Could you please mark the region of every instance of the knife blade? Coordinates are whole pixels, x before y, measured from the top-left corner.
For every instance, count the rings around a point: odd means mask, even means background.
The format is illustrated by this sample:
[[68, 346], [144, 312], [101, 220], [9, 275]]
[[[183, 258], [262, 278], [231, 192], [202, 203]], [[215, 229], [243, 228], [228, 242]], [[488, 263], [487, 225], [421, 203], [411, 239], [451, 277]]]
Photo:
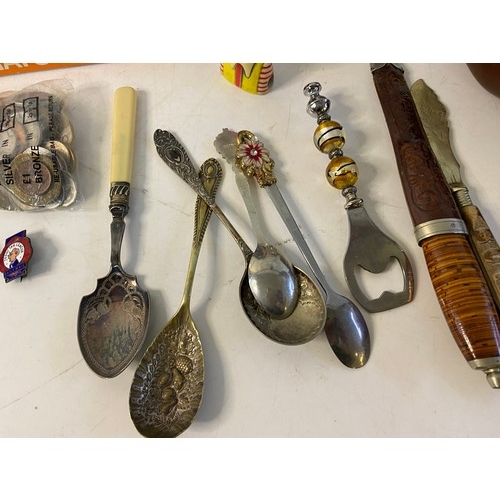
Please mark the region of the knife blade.
[[469, 233], [471, 243], [497, 307], [500, 311], [500, 248], [488, 225], [477, 206], [472, 202], [468, 188], [463, 182], [460, 171], [460, 166], [454, 154], [451, 144], [449, 126], [446, 108], [435, 93], [423, 80], [419, 79], [411, 86], [410, 90], [429, 143], [449, 185]]
[[500, 322], [495, 305], [482, 272], [467, 237], [467, 231], [443, 173], [430, 147], [404, 76], [404, 70], [396, 65], [383, 63], [371, 65], [373, 79], [389, 131], [405, 196], [418, 243], [422, 248], [433, 287], [447, 324], [463, 356], [471, 367], [484, 372], [491, 387], [500, 389]]

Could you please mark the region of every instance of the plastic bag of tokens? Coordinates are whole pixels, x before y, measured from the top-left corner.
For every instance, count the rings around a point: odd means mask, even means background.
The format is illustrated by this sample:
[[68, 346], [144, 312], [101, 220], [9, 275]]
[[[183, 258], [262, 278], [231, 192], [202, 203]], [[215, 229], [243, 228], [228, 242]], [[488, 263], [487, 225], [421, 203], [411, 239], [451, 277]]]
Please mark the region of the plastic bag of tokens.
[[65, 98], [73, 89], [69, 81], [62, 79], [38, 83], [15, 92], [0, 93], [0, 156], [1, 160], [0, 181], [0, 210], [35, 211], [59, 209], [73, 206], [79, 199], [78, 188], [75, 175], [77, 163], [71, 146], [73, 139], [73, 129], [70, 119], [64, 110]]

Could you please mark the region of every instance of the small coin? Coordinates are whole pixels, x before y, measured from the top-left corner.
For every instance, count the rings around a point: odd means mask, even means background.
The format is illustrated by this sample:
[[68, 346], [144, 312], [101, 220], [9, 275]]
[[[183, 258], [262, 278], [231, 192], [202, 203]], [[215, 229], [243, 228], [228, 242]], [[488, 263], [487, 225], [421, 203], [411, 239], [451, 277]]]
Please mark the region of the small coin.
[[16, 113], [16, 127], [24, 128], [24, 138], [26, 143], [25, 147], [37, 145], [44, 140], [43, 138], [48, 136], [49, 121], [44, 110], [47, 109], [48, 103], [43, 104], [43, 94], [36, 93], [25, 96], [21, 94], [16, 95], [16, 101], [15, 105]]
[[76, 201], [77, 195], [77, 188], [76, 183], [70, 173], [66, 162], [71, 162], [72, 151], [63, 144], [57, 141], [51, 141], [52, 150], [50, 150], [41, 147], [39, 148], [40, 154], [51, 158], [53, 167], [58, 169], [62, 184], [62, 189], [58, 197], [44, 208], [56, 208], [59, 206], [67, 207], [71, 205]]
[[55, 139], [60, 141], [69, 146], [73, 142], [74, 134], [73, 128], [70, 119], [62, 112], [58, 111], [53, 114], [54, 129], [52, 135]]
[[15, 156], [19, 152], [18, 139], [14, 129], [8, 129], [0, 133], [0, 154], [2, 158], [11, 157]]
[[33, 159], [30, 153], [21, 153], [15, 158], [11, 164], [15, 184], [22, 188], [22, 191], [29, 195], [41, 195], [47, 192], [51, 185], [52, 177], [52, 162], [48, 156], [39, 156]]
[[24, 130], [21, 133], [24, 139], [24, 148], [27, 148], [31, 146], [36, 146], [40, 144], [43, 140], [46, 133], [40, 123], [41, 122], [34, 122], [32, 123], [27, 123], [22, 126]]
[[49, 150], [49, 152], [53, 157], [57, 158], [58, 163], [61, 170], [65, 170], [69, 172], [73, 172], [76, 167], [76, 158], [74, 153], [72, 149], [63, 143], [59, 141], [46, 141], [42, 146], [44, 149]]
[[74, 180], [71, 175], [64, 171], [61, 171], [61, 175], [63, 180], [63, 185], [64, 197], [62, 203], [62, 207], [67, 207], [71, 205], [76, 201], [77, 195], [77, 189], [76, 184]]
[[37, 207], [42, 207], [47, 205], [54, 201], [60, 194], [62, 189], [62, 185], [60, 173], [54, 166], [51, 157], [39, 153], [38, 148], [29, 148], [22, 153], [16, 156], [12, 162], [11, 167], [14, 180], [14, 184], [8, 187], [16, 197], [25, 204]]
[[[30, 146], [35, 146], [39, 144], [44, 134], [39, 122], [27, 123], [23, 123], [23, 116], [22, 112], [16, 112], [13, 117], [10, 127], [0, 133], [0, 150], [3, 154], [7, 154], [12, 157], [18, 154]], [[19, 108], [19, 102], [14, 105]]]

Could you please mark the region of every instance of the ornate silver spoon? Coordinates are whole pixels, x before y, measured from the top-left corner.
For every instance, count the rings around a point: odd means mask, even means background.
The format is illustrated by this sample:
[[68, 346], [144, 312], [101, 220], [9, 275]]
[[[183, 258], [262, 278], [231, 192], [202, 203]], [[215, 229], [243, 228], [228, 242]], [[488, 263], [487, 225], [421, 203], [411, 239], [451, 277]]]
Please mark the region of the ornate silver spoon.
[[317, 286], [304, 272], [294, 266], [294, 271], [298, 279], [299, 294], [297, 304], [292, 313], [285, 319], [276, 319], [271, 317], [256, 301], [249, 286], [247, 273], [249, 262], [253, 252], [238, 233], [215, 202], [214, 197], [209, 195], [204, 188], [189, 157], [181, 144], [170, 132], [163, 130], [157, 130], [154, 135], [154, 141], [159, 155], [169, 167], [189, 185], [211, 208], [235, 240], [244, 256], [246, 267], [240, 283], [240, 301], [247, 316], [257, 329], [269, 338], [279, 343], [289, 345], [298, 345], [312, 340], [323, 329], [326, 318], [326, 310], [325, 303]]
[[113, 218], [111, 224], [111, 267], [109, 273], [98, 281], [94, 292], [83, 297], [80, 304], [78, 315], [77, 335], [82, 354], [89, 367], [100, 376], [108, 378], [115, 377], [127, 367], [141, 348], [145, 338], [149, 317], [149, 293], [139, 287], [136, 277], [125, 273], [121, 265], [120, 253], [125, 227], [124, 217], [128, 213], [136, 112], [136, 91], [130, 87], [121, 87], [115, 91], [111, 166], [110, 209]]
[[298, 297], [298, 285], [293, 266], [286, 256], [281, 253], [272, 245], [267, 242], [264, 236], [258, 213], [252, 195], [248, 180], [242, 172], [236, 169], [233, 164], [235, 173], [236, 183], [246, 207], [257, 241], [257, 246], [249, 261], [248, 270], [248, 277], [250, 288], [258, 304], [273, 318], [284, 319], [292, 313], [296, 305]]
[[247, 158], [255, 154], [260, 154], [263, 161], [259, 165], [254, 162], [246, 162], [246, 171], [248, 176], [255, 176], [259, 186], [264, 187], [273, 202], [317, 280], [325, 293], [326, 299], [327, 317], [325, 325], [325, 332], [332, 349], [343, 364], [351, 368], [358, 368], [367, 363], [370, 354], [371, 346], [368, 328], [360, 311], [352, 302], [332, 290], [308, 246], [299, 228], [277, 186], [277, 180], [273, 173], [274, 163], [267, 150], [254, 134], [248, 131], [233, 132], [226, 130], [222, 132], [227, 142], [225, 150], [231, 148], [231, 141], [236, 150], [236, 157]]
[[[199, 196], [196, 201], [195, 216], [195, 225], [191, 252], [184, 291], [179, 309], [160, 332], [146, 351], [135, 373], [131, 388], [129, 403], [131, 417], [138, 431], [146, 437], [176, 437], [187, 429], [194, 419], [201, 403], [204, 385], [204, 359], [201, 340], [190, 310], [190, 302], [196, 267], [203, 239], [212, 211]], [[222, 169], [216, 160], [208, 159], [200, 169], [200, 176], [203, 180], [203, 185], [209, 195], [214, 196], [222, 177]]]

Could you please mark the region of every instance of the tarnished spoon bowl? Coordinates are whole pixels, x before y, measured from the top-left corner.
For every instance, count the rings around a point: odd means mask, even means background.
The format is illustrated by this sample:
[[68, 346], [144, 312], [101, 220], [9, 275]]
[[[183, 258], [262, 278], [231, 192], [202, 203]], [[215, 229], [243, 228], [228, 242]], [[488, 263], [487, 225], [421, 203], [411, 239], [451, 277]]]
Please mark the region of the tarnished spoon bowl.
[[[204, 357], [200, 335], [193, 320], [190, 309], [191, 294], [196, 267], [204, 235], [212, 212], [206, 203], [199, 196], [196, 201], [195, 214], [195, 226], [190, 258], [184, 291], [179, 309], [157, 336], [144, 355], [135, 373], [131, 388], [129, 403], [131, 417], [138, 431], [146, 437], [158, 437], [171, 438], [176, 437], [187, 429], [194, 419], [200, 406], [204, 387]], [[222, 179], [222, 169], [215, 160], [209, 159], [201, 166], [199, 175], [205, 189], [214, 196]]]
[[135, 373], [130, 392], [130, 414], [136, 428], [143, 436], [153, 438], [170, 438], [177, 437], [189, 427], [194, 419], [200, 406], [204, 387], [204, 358], [200, 336], [192, 317], [187, 303], [183, 303], [179, 310], [159, 333], [144, 355]]
[[246, 266], [240, 285], [240, 300], [247, 316], [257, 329], [270, 339], [286, 345], [297, 345], [305, 343], [316, 337], [323, 329], [326, 319], [326, 307], [325, 302], [315, 282], [302, 271], [294, 266], [294, 270], [299, 282], [299, 294], [296, 306], [291, 314], [285, 319], [272, 319], [257, 303], [250, 289], [248, 281], [248, 265], [253, 252], [241, 237], [211, 196], [206, 191], [200, 181], [189, 157], [180, 143], [170, 132], [163, 130], [157, 130], [154, 135], [154, 141], [159, 155], [170, 168], [179, 176], [207, 203], [235, 240], [243, 254]]
[[293, 265], [286, 256], [266, 240], [257, 208], [254, 202], [249, 182], [243, 173], [234, 167], [236, 184], [246, 207], [257, 242], [257, 246], [249, 260], [247, 268], [249, 285], [253, 295], [260, 306], [274, 319], [285, 319], [294, 311], [298, 298], [298, 284]]
[[294, 266], [294, 270], [298, 283], [298, 297], [296, 305], [292, 313], [286, 319], [276, 319], [271, 317], [257, 302], [250, 288], [246, 270], [240, 283], [240, 301], [247, 316], [257, 329], [267, 337], [278, 343], [291, 346], [303, 344], [312, 340], [323, 330], [326, 319], [326, 310], [324, 301], [318, 288], [310, 278], [300, 269]]
[[93, 293], [82, 298], [78, 313], [77, 335], [82, 355], [90, 368], [101, 377], [109, 378], [116, 377], [129, 365], [141, 348], [146, 336], [149, 317], [149, 293], [140, 287], [136, 277], [126, 273], [121, 264], [121, 247], [125, 229], [125, 217], [128, 213], [135, 130], [136, 104], [136, 90], [130, 87], [121, 87], [115, 91], [114, 102], [111, 167], [110, 172], [110, 202], [109, 209], [113, 218], [110, 226], [111, 238], [111, 268], [107, 275], [97, 281], [97, 286]]
[[269, 244], [258, 243], [250, 261], [248, 267], [248, 279], [250, 287], [254, 296], [271, 317], [279, 319], [283, 319], [289, 316], [294, 310], [298, 296], [297, 284], [293, 266], [275, 247]]

